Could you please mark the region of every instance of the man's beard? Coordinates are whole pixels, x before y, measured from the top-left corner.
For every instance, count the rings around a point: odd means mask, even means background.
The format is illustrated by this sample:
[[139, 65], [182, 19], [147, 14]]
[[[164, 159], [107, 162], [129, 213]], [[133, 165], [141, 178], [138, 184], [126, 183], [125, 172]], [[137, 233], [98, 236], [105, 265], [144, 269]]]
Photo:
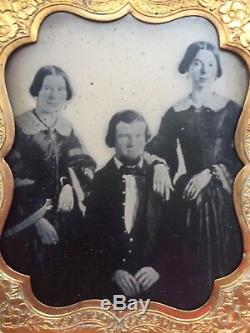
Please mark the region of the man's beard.
[[120, 162], [125, 165], [132, 166], [136, 165], [140, 162], [141, 158], [140, 156], [139, 156], [135, 158], [131, 158], [123, 156], [122, 156], [120, 157], [119, 158]]

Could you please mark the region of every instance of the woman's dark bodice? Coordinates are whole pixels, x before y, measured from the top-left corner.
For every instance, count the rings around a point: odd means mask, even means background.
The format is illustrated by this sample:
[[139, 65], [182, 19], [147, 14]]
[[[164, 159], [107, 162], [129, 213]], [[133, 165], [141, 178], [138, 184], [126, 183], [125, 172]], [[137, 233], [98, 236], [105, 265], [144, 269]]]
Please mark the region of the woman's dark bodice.
[[70, 166], [73, 169], [81, 184], [86, 183], [84, 172], [84, 168], [90, 168], [94, 169], [96, 165], [92, 158], [84, 152], [84, 148], [79, 141], [74, 132], [69, 122], [63, 119], [58, 120], [59, 124], [58, 128], [51, 129], [45, 128], [34, 117], [33, 112], [27, 112], [19, 122], [17, 119], [16, 133], [14, 145], [6, 161], [10, 164], [15, 180], [19, 179], [31, 181], [30, 185], [23, 185], [19, 186], [16, 184], [14, 195], [14, 202], [24, 210], [24, 215], [28, 215], [44, 205], [46, 199], [52, 199], [52, 205], [57, 208], [58, 197], [63, 185], [71, 182], [69, 171]]
[[22, 143], [18, 148], [22, 157], [22, 163], [26, 166], [23, 170], [26, 174], [27, 178], [34, 180], [35, 184], [34, 189], [36, 189], [37, 196], [43, 197], [47, 196], [52, 198], [57, 197], [60, 185], [60, 178], [68, 175], [68, 169], [67, 156], [69, 149], [69, 145], [75, 146], [74, 145], [75, 138], [73, 132], [66, 138], [61, 135], [56, 131], [43, 130], [34, 135], [24, 135], [23, 133], [19, 134], [19, 139]]
[[233, 147], [233, 139], [236, 126], [240, 111], [240, 107], [233, 101], [229, 101], [225, 107], [218, 111], [214, 111], [203, 106], [199, 110], [192, 106], [188, 109], [183, 111], [176, 111], [173, 107], [166, 113], [162, 120], [158, 135], [148, 144], [148, 150], [153, 153], [158, 155], [166, 159], [173, 174], [176, 172], [178, 165], [176, 149], [177, 145], [177, 139], [179, 140], [185, 163], [186, 170], [188, 174], [195, 174], [215, 164], [223, 164], [227, 166], [228, 170], [233, 173], [239, 168], [240, 162]]

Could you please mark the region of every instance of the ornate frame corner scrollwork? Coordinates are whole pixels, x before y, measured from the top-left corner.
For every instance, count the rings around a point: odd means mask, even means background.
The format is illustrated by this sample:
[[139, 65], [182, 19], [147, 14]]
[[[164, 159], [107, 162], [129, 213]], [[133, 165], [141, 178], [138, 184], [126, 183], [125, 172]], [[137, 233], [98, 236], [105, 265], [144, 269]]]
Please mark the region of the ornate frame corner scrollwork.
[[[85, 301], [72, 306], [58, 309], [45, 306], [41, 304], [33, 297], [28, 278], [13, 271], [0, 258], [0, 332], [27, 332], [35, 331], [48, 332], [52, 329], [58, 332], [131, 332], [135, 333], [148, 332], [166, 332], [179, 333], [183, 332], [204, 333], [224, 332], [241, 333], [250, 332], [250, 175], [250, 103], [248, 94], [243, 113], [239, 122], [236, 135], [236, 143], [238, 154], [246, 165], [237, 177], [234, 186], [234, 200], [237, 213], [244, 234], [244, 257], [242, 263], [238, 269], [228, 277], [217, 280], [212, 295], [207, 303], [199, 309], [192, 311], [181, 311], [156, 303], [151, 304], [147, 314], [141, 317], [135, 312], [115, 313], [111, 311], [104, 311], [99, 308], [99, 301]], [[240, 55], [250, 68], [250, 0], [105, 0], [0, 0], [0, 76], [1, 80], [0, 91], [0, 202], [1, 229], [2, 229], [11, 203], [13, 187], [13, 183], [10, 170], [4, 161], [4, 157], [11, 147], [14, 136], [14, 123], [11, 109], [5, 85], [4, 73], [6, 62], [10, 54], [19, 46], [36, 41], [40, 24], [48, 14], [60, 11], [70, 12], [89, 19], [101, 21], [109, 21], [117, 19], [129, 13], [142, 21], [156, 23], [165, 22], [185, 16], [196, 15], [206, 18], [213, 22], [218, 30], [221, 47], [232, 50]]]

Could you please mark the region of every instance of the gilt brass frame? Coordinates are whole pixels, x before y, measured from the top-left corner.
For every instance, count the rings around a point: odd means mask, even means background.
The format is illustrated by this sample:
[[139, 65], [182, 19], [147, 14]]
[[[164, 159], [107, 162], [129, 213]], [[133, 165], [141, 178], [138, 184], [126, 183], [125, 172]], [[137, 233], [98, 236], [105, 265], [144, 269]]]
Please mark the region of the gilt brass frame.
[[[217, 280], [209, 301], [199, 309], [191, 311], [181, 311], [156, 303], [151, 303], [150, 308], [144, 316], [135, 311], [116, 312], [100, 310], [100, 301], [95, 300], [85, 301], [71, 306], [58, 309], [43, 305], [36, 300], [32, 293], [29, 282], [29, 278], [13, 271], [0, 259], [0, 332], [85, 332], [139, 332], [204, 333], [224, 332], [243, 333], [250, 332], [250, 99], [248, 90], [243, 112], [239, 121], [236, 133], [236, 146], [238, 154], [245, 165], [236, 178], [234, 185], [234, 201], [239, 221], [243, 232], [244, 248], [244, 256], [240, 267], [228, 277]], [[195, 15], [206, 18], [212, 22], [218, 31], [220, 46], [225, 49], [233, 51], [243, 58], [249, 70], [250, 62], [250, 0], [59, 0], [0, 0], [0, 7], [0, 158], [0, 230], [2, 230], [11, 202], [13, 189], [13, 181], [11, 172], [3, 158], [10, 149], [14, 138], [14, 120], [6, 89], [4, 76], [6, 62], [10, 54], [19, 46], [37, 41], [40, 23], [50, 14], [61, 11], [73, 13], [88, 19], [100, 21], [111, 21], [120, 18], [129, 13], [141, 21], [153, 23], [167, 22], [177, 18]]]

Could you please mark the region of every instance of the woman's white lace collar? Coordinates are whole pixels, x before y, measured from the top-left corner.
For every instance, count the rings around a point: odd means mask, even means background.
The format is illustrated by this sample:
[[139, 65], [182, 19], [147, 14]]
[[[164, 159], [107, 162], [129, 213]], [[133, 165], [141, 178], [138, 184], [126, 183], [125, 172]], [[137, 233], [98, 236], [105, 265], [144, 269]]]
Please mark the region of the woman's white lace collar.
[[228, 101], [228, 99], [222, 96], [220, 96], [214, 93], [213, 93], [209, 95], [208, 95], [205, 102], [201, 103], [195, 103], [192, 98], [191, 94], [186, 98], [177, 103], [174, 107], [173, 107], [176, 112], [179, 112], [184, 111], [188, 109], [192, 106], [198, 109], [202, 106], [203, 106], [216, 112], [222, 109], [227, 105]]
[[[47, 130], [47, 129], [44, 124], [41, 123], [37, 118], [32, 111], [29, 111], [22, 114], [16, 118], [16, 122], [17, 126], [19, 126], [26, 135], [35, 135], [42, 131]], [[59, 134], [65, 136], [69, 136], [72, 130], [72, 127], [68, 120], [60, 116], [59, 116], [54, 128]]]

